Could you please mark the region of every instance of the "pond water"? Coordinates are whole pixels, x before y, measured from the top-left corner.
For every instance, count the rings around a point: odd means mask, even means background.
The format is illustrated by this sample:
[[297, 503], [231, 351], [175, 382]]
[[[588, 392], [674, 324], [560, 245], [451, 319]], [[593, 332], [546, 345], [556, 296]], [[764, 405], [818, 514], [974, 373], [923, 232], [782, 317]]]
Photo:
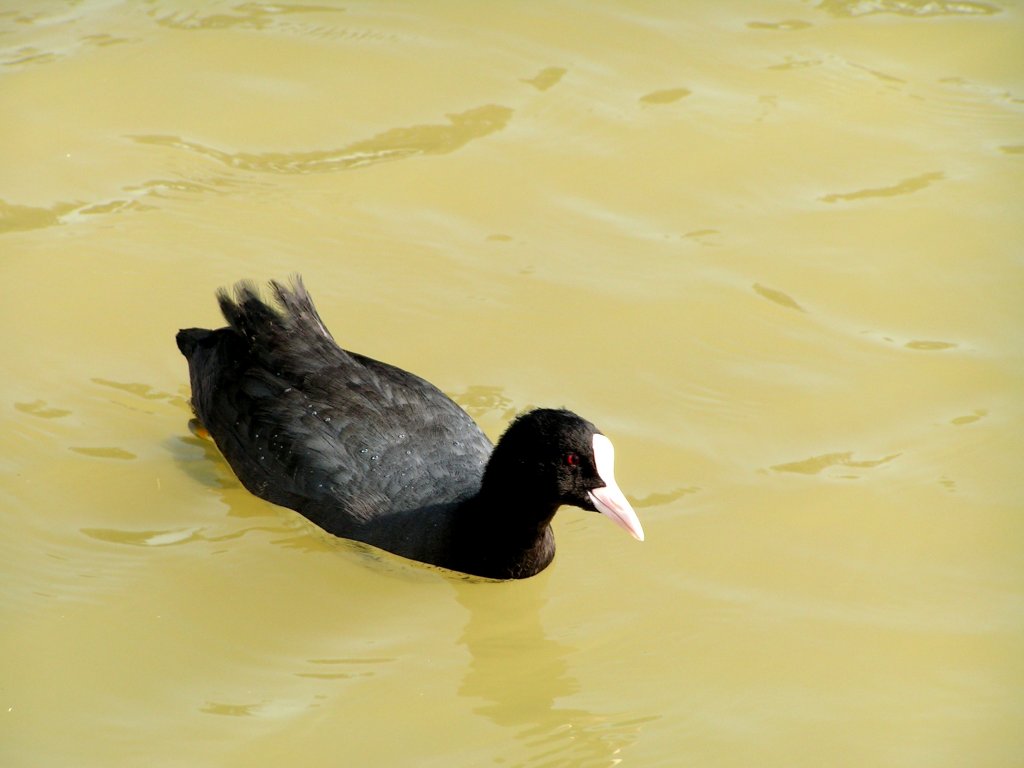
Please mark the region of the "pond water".
[[[965, 766], [1018, 766], [1024, 754], [1024, 494], [1021, 489], [1024, 351], [1024, 13], [1018, 2], [927, 0], [501, 3], [11, 2], [0, 5], [0, 317], [5, 377], [0, 385], [0, 562], [0, 760], [6, 766]], [[245, 277], [261, 281], [300, 272], [341, 344], [424, 375], [462, 403], [493, 438], [523, 408], [566, 405], [597, 423], [617, 444], [617, 479], [638, 510], [648, 537], [641, 545], [600, 516], [565, 508], [555, 520], [559, 556], [541, 576], [515, 584], [472, 581], [328, 537], [297, 515], [248, 495], [212, 449], [188, 433], [187, 369], [172, 340], [178, 327], [218, 325], [213, 290]]]

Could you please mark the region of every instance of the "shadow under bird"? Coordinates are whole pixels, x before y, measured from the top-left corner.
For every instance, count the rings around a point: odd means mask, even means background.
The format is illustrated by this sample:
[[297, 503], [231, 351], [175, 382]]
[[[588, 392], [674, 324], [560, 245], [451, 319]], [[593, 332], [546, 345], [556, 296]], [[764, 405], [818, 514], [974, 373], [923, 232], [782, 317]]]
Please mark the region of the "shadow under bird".
[[342, 349], [328, 332], [299, 276], [289, 285], [271, 282], [275, 301], [265, 301], [253, 283], [243, 282], [216, 294], [228, 327], [213, 330], [189, 328], [177, 333], [177, 345], [188, 361], [194, 412], [244, 486], [255, 495], [297, 511], [329, 533], [369, 544], [411, 559], [470, 574], [497, 579], [522, 578], [537, 574], [551, 562], [556, 548], [550, 522], [561, 504], [603, 513], [639, 540], [645, 536], [636, 514], [614, 480], [612, 442], [590, 422], [567, 410], [537, 409], [518, 416], [493, 446], [468, 414], [434, 385], [400, 368]]

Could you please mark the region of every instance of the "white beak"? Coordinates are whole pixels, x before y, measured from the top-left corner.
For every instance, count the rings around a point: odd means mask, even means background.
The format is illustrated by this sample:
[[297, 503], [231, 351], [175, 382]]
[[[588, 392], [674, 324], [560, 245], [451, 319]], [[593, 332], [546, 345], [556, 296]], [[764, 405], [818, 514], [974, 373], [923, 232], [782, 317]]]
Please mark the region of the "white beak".
[[611, 442], [605, 435], [595, 434], [593, 438], [594, 457], [597, 473], [605, 485], [588, 492], [589, 498], [599, 512], [611, 518], [614, 522], [627, 531], [639, 541], [644, 541], [644, 533], [638, 517], [614, 479], [614, 450]]

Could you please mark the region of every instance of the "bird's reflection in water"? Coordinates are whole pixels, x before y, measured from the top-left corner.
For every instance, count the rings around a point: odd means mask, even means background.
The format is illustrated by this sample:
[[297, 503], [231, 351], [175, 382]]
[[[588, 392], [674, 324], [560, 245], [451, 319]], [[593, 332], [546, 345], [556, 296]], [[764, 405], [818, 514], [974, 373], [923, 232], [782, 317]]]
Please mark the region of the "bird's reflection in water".
[[[559, 701], [568, 699], [582, 690], [579, 682], [571, 673], [571, 660], [577, 649], [546, 637], [539, 615], [545, 599], [545, 574], [524, 582], [482, 583], [471, 581], [454, 582], [458, 600], [470, 614], [460, 641], [470, 651], [471, 658], [459, 694], [479, 701], [475, 711], [512, 732], [520, 747], [527, 751], [525, 764], [549, 766], [614, 766], [621, 761], [620, 753], [637, 738], [643, 725], [657, 717], [618, 712], [599, 713], [578, 707], [559, 705]], [[520, 749], [509, 749], [510, 756], [520, 753]], [[512, 757], [505, 764], [519, 765]]]

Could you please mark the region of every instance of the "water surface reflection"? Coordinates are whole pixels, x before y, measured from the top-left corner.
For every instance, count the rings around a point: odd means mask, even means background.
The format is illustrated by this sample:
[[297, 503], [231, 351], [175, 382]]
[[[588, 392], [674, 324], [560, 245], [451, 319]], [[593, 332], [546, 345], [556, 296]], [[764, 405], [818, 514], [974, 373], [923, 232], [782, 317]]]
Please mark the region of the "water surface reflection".
[[572, 671], [572, 659], [579, 649], [547, 637], [541, 621], [541, 610], [545, 601], [546, 578], [543, 574], [528, 582], [494, 583], [454, 582], [458, 601], [470, 613], [460, 641], [472, 655], [458, 694], [479, 701], [473, 710], [511, 732], [529, 754], [527, 764], [578, 766], [617, 765], [620, 753], [638, 738], [644, 724], [658, 719], [654, 715], [619, 712], [596, 712], [582, 707], [558, 705], [560, 701], [584, 692]]

